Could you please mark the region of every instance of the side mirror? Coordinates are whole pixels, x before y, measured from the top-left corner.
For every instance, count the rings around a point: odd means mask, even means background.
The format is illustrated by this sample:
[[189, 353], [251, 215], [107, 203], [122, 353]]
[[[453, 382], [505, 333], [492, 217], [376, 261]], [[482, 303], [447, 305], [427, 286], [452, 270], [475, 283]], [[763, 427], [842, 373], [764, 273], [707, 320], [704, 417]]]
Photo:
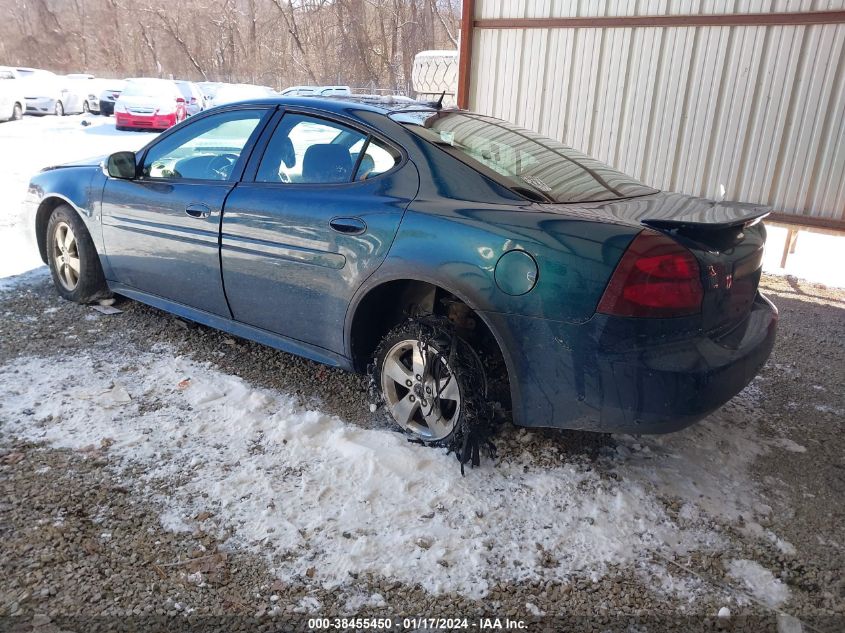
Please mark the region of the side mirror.
[[108, 175], [113, 178], [132, 180], [137, 176], [136, 158], [135, 153], [130, 151], [122, 151], [110, 155], [107, 159], [106, 165]]

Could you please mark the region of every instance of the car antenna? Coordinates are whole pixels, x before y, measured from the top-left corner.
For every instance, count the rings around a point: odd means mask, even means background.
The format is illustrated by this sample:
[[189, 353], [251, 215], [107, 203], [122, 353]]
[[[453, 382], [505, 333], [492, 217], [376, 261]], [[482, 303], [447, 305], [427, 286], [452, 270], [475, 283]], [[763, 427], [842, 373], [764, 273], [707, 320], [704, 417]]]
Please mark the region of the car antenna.
[[444, 90], [441, 94], [438, 100], [435, 105], [435, 108], [439, 110], [442, 109], [443, 103], [446, 91]]

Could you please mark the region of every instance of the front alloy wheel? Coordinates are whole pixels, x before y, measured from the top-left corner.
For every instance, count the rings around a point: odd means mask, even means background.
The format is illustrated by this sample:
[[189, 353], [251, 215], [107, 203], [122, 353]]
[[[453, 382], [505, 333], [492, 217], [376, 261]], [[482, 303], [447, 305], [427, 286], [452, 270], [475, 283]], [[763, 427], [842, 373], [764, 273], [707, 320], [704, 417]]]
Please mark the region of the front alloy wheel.
[[77, 241], [73, 231], [67, 222], [61, 220], [56, 226], [52, 247], [54, 264], [60, 284], [69, 292], [73, 292], [79, 284], [80, 268], [80, 260]]
[[394, 419], [405, 431], [427, 442], [437, 442], [451, 436], [461, 415], [461, 395], [459, 385], [445, 357], [432, 344], [411, 338], [395, 342], [381, 360], [381, 390], [388, 409]]
[[56, 116], [60, 116], [58, 117], [64, 116], [64, 108], [63, 103], [59, 100], [57, 100], [55, 104], [54, 112]]
[[94, 243], [83, 221], [70, 205], [60, 204], [53, 212], [48, 221], [44, 244], [48, 263], [56, 289], [63, 298], [82, 304], [87, 303], [110, 296]]

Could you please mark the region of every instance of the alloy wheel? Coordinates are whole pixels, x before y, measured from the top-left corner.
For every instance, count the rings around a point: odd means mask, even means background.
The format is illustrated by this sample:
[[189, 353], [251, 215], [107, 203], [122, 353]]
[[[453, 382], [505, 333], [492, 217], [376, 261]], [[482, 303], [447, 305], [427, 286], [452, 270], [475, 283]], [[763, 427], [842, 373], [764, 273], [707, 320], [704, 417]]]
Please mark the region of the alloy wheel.
[[74, 291], [79, 283], [80, 271], [80, 260], [76, 238], [69, 224], [65, 222], [59, 222], [56, 227], [52, 246], [54, 264], [58, 278], [63, 287], [70, 292]]
[[15, 104], [13, 110], [13, 112], [12, 119], [18, 121], [16, 120], [21, 120], [23, 115], [21, 106], [17, 104]]
[[407, 431], [427, 441], [435, 441], [443, 439], [450, 435], [458, 421], [461, 410], [461, 395], [457, 381], [446, 360], [430, 343], [426, 346], [419, 340], [407, 339], [394, 344], [385, 356], [381, 369], [381, 387], [388, 410], [399, 425]]
[[61, 101], [56, 101], [55, 107], [54, 111], [56, 116], [63, 116], [64, 114], [64, 109], [63, 105]]

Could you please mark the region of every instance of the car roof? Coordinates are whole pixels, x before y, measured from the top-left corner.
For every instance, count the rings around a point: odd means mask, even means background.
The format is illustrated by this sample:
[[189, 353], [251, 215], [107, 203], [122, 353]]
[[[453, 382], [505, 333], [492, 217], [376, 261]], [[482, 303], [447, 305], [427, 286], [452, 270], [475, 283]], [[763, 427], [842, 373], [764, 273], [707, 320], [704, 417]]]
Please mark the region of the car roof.
[[413, 110], [429, 110], [436, 113], [437, 109], [431, 103], [416, 101], [407, 97], [376, 95], [354, 94], [350, 95], [288, 96], [269, 97], [258, 99], [250, 99], [242, 103], [257, 105], [281, 105], [309, 107], [341, 114], [354, 105], [357, 109], [370, 111], [387, 115], [398, 111]]

